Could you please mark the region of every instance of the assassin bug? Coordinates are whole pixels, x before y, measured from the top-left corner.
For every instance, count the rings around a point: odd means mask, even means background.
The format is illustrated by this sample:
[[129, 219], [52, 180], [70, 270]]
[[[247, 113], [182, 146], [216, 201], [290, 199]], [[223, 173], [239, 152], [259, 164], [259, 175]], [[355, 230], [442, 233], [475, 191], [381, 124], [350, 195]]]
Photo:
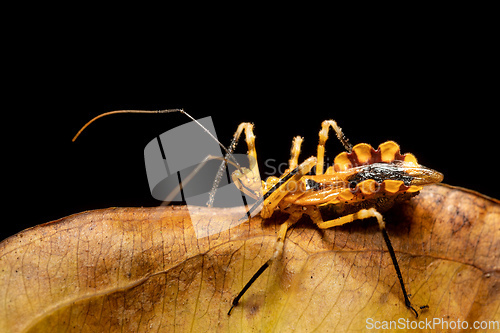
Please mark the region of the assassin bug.
[[[228, 312], [229, 316], [248, 289], [270, 265], [282, 256], [287, 230], [305, 214], [321, 229], [330, 228], [358, 220], [370, 218], [376, 219], [394, 266], [402, 291], [406, 307], [418, 318], [418, 313], [411, 303], [407, 293], [397, 259], [385, 227], [385, 222], [382, 214], [395, 204], [417, 195], [424, 185], [441, 182], [444, 177], [441, 173], [418, 164], [416, 157], [409, 153], [401, 154], [399, 145], [393, 141], [384, 142], [375, 150], [370, 144], [362, 143], [352, 146], [340, 128], [334, 120], [324, 120], [321, 126], [316, 156], [311, 156], [299, 164], [298, 159], [301, 151], [302, 137], [298, 136], [293, 139], [289, 168], [279, 177], [269, 177], [264, 181], [260, 181], [252, 123], [240, 123], [229, 148], [224, 147], [217, 139], [210, 134], [226, 152], [221, 168], [228, 162], [237, 166], [237, 170], [232, 173], [233, 180], [238, 189], [258, 200], [249, 210], [247, 215], [259, 208], [262, 219], [268, 219], [276, 209], [288, 214], [288, 219], [280, 226], [273, 254], [253, 276], [234, 299]], [[333, 165], [324, 170], [324, 161], [325, 147], [330, 127], [334, 130], [337, 137], [346, 150], [335, 157]], [[249, 168], [241, 167], [231, 156], [243, 131], [251, 162]], [[150, 111], [124, 110], [105, 113], [89, 121], [78, 133], [73, 140], [94, 120], [105, 115], [116, 113], [157, 113], [182, 112], [195, 121], [191, 116], [181, 109]], [[216, 188], [220, 179], [219, 174], [215, 179], [208, 206], [212, 204]], [[337, 217], [325, 222], [321, 213], [325, 209]], [[309, 174], [315, 167], [315, 175]], [[421, 305], [420, 309], [428, 307]]]

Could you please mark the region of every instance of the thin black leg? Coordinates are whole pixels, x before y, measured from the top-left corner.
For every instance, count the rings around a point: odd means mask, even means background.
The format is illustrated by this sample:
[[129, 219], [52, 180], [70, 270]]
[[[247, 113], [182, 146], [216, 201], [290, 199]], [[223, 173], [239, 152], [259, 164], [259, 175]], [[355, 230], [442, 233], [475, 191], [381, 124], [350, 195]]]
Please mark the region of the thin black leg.
[[382, 232], [383, 237], [385, 241], [391, 257], [394, 266], [401, 286], [405, 302], [405, 305], [411, 310], [412, 310], [416, 317], [417, 318], [418, 318], [418, 314], [416, 310], [412, 306], [405, 288], [401, 272], [396, 258], [395, 253], [385, 228], [380, 228]]
[[268, 261], [262, 265], [260, 269], [256, 272], [240, 292], [234, 299], [232, 303], [232, 305], [229, 311], [228, 310], [228, 315], [230, 315], [232, 310], [238, 303], [241, 298], [244, 294], [255, 281], [268, 267], [269, 265], [269, 261]]

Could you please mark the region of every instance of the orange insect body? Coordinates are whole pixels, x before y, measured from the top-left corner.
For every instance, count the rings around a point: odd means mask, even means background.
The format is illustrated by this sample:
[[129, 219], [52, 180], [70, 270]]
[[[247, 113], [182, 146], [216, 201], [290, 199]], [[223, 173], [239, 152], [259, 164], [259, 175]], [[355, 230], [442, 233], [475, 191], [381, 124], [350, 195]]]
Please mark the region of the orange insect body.
[[[372, 218], [376, 219], [392, 260], [402, 291], [406, 307], [418, 318], [418, 312], [412, 305], [405, 287], [396, 256], [385, 227], [385, 222], [381, 214], [398, 202], [406, 200], [418, 194], [424, 185], [440, 182], [443, 178], [443, 174], [418, 164], [417, 160], [413, 154], [401, 154], [399, 145], [392, 141], [383, 142], [376, 151], [371, 145], [363, 143], [352, 146], [334, 120], [327, 120], [322, 123], [322, 128], [319, 133], [319, 140], [317, 156], [311, 156], [299, 165], [298, 160], [302, 138], [296, 136], [292, 144], [290, 166], [280, 178], [270, 176], [262, 185], [262, 196], [247, 213], [248, 216], [256, 207], [261, 207], [260, 216], [265, 219], [272, 215], [275, 208], [289, 214], [288, 219], [282, 224], [278, 233], [274, 254], [254, 275], [234, 299], [229, 314], [250, 286], [272, 262], [282, 255], [287, 229], [304, 215], [308, 216], [321, 230], [343, 225], [361, 219]], [[328, 138], [328, 127], [334, 128], [338, 138], [347, 150], [337, 155], [334, 160], [334, 165], [327, 168], [323, 175], [325, 143]], [[241, 182], [239, 188], [244, 188], [243, 183], [252, 184], [252, 189], [258, 185], [255, 177], [246, 177], [239, 173], [234, 179], [236, 183]], [[336, 216], [332, 219], [325, 221], [323, 215], [326, 210]], [[315, 167], [316, 175], [307, 175]], [[259, 170], [254, 164], [254, 174]], [[250, 146], [254, 149], [253, 136]], [[428, 307], [422, 305], [421, 310]]]
[[279, 206], [281, 210], [286, 211], [293, 206], [308, 206], [313, 205], [326, 208], [340, 215], [364, 208], [375, 207], [380, 211], [385, 211], [396, 203], [410, 198], [418, 194], [424, 184], [442, 181], [442, 174], [419, 165], [414, 155], [408, 153], [401, 156], [399, 145], [392, 141], [386, 141], [376, 151], [371, 145], [363, 143], [354, 146], [351, 153], [341, 152], [334, 160], [334, 165], [329, 167], [323, 175], [305, 176], [297, 182], [290, 182], [288, 186], [289, 192], [283, 199]]

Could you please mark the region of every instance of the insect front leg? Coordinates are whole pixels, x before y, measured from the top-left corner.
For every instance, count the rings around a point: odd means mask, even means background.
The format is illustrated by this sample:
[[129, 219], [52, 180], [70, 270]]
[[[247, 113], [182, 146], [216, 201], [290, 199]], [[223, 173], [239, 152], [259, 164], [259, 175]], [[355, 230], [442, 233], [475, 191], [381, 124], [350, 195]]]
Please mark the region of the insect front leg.
[[221, 160], [225, 163], [228, 163], [236, 167], [238, 167], [234, 162], [218, 156], [208, 155], [201, 162], [188, 176], [183, 179], [182, 183], [180, 183], [178, 187], [174, 188], [163, 200], [161, 206], [166, 206], [170, 204], [172, 200], [176, 197], [178, 193], [182, 191], [185, 186], [194, 178], [207, 163], [212, 160]]
[[278, 232], [274, 250], [273, 254], [269, 260], [265, 262], [246, 284], [243, 288], [233, 300], [231, 307], [228, 312], [228, 315], [230, 315], [234, 307], [237, 306], [241, 298], [246, 292], [250, 287], [260, 276], [275, 260], [280, 258], [282, 255], [284, 247], [284, 242], [288, 228], [299, 220], [302, 215], [302, 212], [293, 212], [289, 217], [280, 227]]
[[[232, 177], [233, 181], [240, 191], [256, 199], [261, 197], [262, 188], [257, 160], [257, 157], [255, 145], [255, 136], [253, 132], [253, 123], [242, 122], [238, 127], [234, 134], [225, 157], [225, 160], [228, 160], [235, 149], [242, 133], [245, 132], [245, 140], [248, 148], [248, 152], [250, 169], [246, 168], [242, 168], [233, 172]], [[220, 166], [212, 187], [207, 205], [209, 208], [213, 205], [215, 194], [225, 169], [226, 163], [227, 162], [223, 161]]]
[[369, 209], [363, 209], [355, 213], [340, 217], [339, 218], [327, 221], [323, 221], [319, 212], [317, 209], [308, 214], [318, 226], [319, 228], [324, 229], [342, 225], [356, 220], [374, 217], [376, 218], [393, 263], [398, 279], [400, 283], [406, 307], [411, 310], [418, 319], [418, 313], [412, 305], [409, 299], [404, 283], [397, 259], [385, 227], [385, 222], [382, 215], [374, 208]]
[[[301, 177], [309, 172], [316, 163], [316, 157], [310, 157], [303, 162], [297, 167], [281, 177], [262, 197], [247, 213], [248, 216], [258, 206], [263, 205], [261, 212], [261, 217], [266, 218], [270, 217], [276, 207], [281, 201], [281, 200], [290, 190], [287, 185], [294, 182], [296, 183]], [[228, 313], [230, 316], [231, 311], [238, 303], [241, 298], [248, 289], [255, 281], [267, 268], [274, 261], [278, 258], [280, 258], [283, 252], [284, 242], [288, 228], [299, 220], [305, 211], [301, 210], [291, 210], [289, 218], [282, 224], [278, 233], [274, 251], [272, 256], [252, 277], [235, 298]]]

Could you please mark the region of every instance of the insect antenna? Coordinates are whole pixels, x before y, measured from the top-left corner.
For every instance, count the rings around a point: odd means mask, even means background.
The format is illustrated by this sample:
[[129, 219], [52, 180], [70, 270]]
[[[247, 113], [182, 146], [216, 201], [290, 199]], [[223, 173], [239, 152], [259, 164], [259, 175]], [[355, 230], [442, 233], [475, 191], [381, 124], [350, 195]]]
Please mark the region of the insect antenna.
[[148, 114], [159, 114], [168, 113], [179, 112], [185, 115], [195, 122], [199, 126], [216, 142], [217, 142], [222, 149], [227, 153], [226, 158], [230, 158], [234, 163], [240, 172], [242, 172], [241, 167], [237, 161], [232, 155], [230, 151], [206, 128], [199, 122], [181, 108], [182, 109], [175, 109], [153, 110], [119, 110], [103, 113], [95, 117], [86, 123], [75, 135], [72, 140], [74, 142], [87, 127], [92, 123], [98, 119], [105, 116], [115, 114], [131, 113]]
[[[181, 109], [148, 110], [117, 110], [103, 113], [93, 118], [84, 125], [75, 135], [72, 140], [74, 142], [89, 125], [98, 119], [108, 115], [128, 113], [151, 114], [158, 114], [179, 112], [185, 115], [193, 121], [199, 126], [223, 149], [226, 154], [224, 158], [221, 158], [222, 162], [213, 184], [210, 194], [210, 198], [207, 204], [210, 208], [212, 206], [215, 194], [216, 191], [226, 165], [229, 163], [233, 165], [243, 174], [245, 174], [238, 162], [234, 157], [232, 153], [236, 145], [236, 140], [234, 137], [229, 149], [224, 146], [212, 133], [199, 122], [181, 108]], [[200, 167], [196, 169], [198, 171], [208, 160], [207, 158], [212, 159], [219, 159], [212, 156], [209, 156], [201, 163]], [[166, 200], [168, 202], [171, 197], [170, 194]], [[193, 173], [190, 177], [194, 176]]]
[[98, 119], [103, 117], [106, 116], [114, 114], [131, 113], [144, 113], [142, 114], [151, 113], [163, 113], [178, 112], [182, 112], [184, 113], [183, 109], [168, 109], [164, 110], [119, 110], [107, 112], [101, 114], [93, 118], [89, 121], [78, 131], [74, 137], [73, 136], [72, 142], [74, 142], [87, 127], [92, 123]]

